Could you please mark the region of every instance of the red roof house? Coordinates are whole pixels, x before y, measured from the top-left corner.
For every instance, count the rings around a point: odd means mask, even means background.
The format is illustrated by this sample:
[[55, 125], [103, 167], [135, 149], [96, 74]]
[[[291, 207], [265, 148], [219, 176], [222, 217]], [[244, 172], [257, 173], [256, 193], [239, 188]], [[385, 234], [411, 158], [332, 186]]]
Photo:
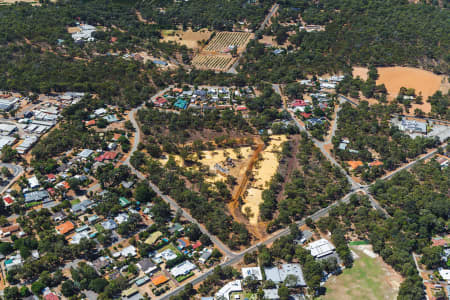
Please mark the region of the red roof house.
[[433, 238], [432, 241], [432, 246], [436, 247], [438, 246], [442, 246], [444, 247], [448, 245], [446, 244], [448, 244], [446, 240], [441, 238], [437, 239], [439, 238]]
[[3, 200], [5, 204], [5, 206], [9, 206], [13, 204], [14, 202], [14, 198], [11, 197], [13, 196], [7, 195], [3, 197]]
[[202, 243], [199, 241], [198, 241], [192, 245], [192, 247], [194, 250], [200, 247], [201, 245], [202, 247]]
[[179, 249], [183, 249], [189, 247], [191, 245], [189, 240], [186, 238], [182, 237], [177, 240], [178, 247]]
[[47, 190], [51, 196], [54, 196], [55, 195], [55, 191], [54, 188], [50, 188], [52, 187], [48, 188]]
[[67, 190], [71, 189], [70, 188], [70, 186], [68, 182], [67, 181], [63, 181], [59, 183], [55, 186], [58, 188], [65, 188]]
[[47, 174], [46, 177], [47, 175], [47, 180], [50, 182], [54, 182], [56, 179], [56, 175], [52, 174]]
[[91, 120], [86, 122], [86, 126], [94, 126], [96, 124], [96, 120]]
[[108, 151], [95, 158], [95, 161], [102, 162], [105, 160], [113, 160], [117, 157], [118, 153], [113, 151]]
[[160, 106], [160, 107], [165, 105], [166, 103], [167, 105], [167, 99], [163, 97], [158, 97], [154, 102], [155, 105]]
[[45, 294], [43, 298], [46, 300], [59, 300], [59, 298], [55, 293], [51, 292], [49, 293], [46, 294], [46, 296]]
[[310, 118], [312, 114], [311, 113], [307, 113], [303, 112], [299, 114], [306, 119]]
[[294, 100], [291, 104], [291, 107], [297, 107], [306, 106], [308, 105], [305, 101], [300, 99], [298, 99]]
[[242, 105], [241, 106], [237, 106], [236, 109], [236, 111], [246, 111], [247, 109], [247, 107]]

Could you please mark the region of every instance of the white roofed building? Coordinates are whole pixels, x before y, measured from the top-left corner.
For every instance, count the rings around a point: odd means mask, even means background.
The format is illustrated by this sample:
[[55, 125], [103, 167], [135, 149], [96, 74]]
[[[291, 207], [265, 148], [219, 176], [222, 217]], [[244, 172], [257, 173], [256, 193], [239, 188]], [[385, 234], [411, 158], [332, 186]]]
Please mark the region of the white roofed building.
[[189, 274], [189, 273], [197, 268], [196, 265], [191, 262], [187, 260], [177, 265], [170, 270], [171, 275], [174, 277], [183, 276]]
[[321, 258], [329, 255], [333, 253], [335, 249], [334, 245], [331, 244], [328, 240], [324, 239], [320, 239], [309, 244], [305, 247], [308, 250], [310, 250], [312, 256], [316, 258]]
[[230, 295], [231, 293], [240, 292], [242, 291], [242, 284], [241, 280], [236, 280], [228, 283], [219, 290], [215, 295], [216, 299], [218, 299], [222, 297], [226, 299], [227, 300], [231, 300], [230, 297]]

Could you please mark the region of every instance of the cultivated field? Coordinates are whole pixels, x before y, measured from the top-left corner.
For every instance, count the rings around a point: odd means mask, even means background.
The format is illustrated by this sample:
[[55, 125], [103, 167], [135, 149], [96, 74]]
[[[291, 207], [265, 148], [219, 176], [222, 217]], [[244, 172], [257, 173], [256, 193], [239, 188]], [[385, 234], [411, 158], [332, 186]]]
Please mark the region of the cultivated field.
[[366, 299], [370, 300], [391, 299], [396, 299], [401, 281], [402, 277], [398, 274], [377, 255], [372, 250], [371, 245], [363, 245], [359, 246], [351, 246], [351, 250], [357, 255], [353, 267], [349, 269], [345, 269], [341, 275], [337, 276], [332, 276], [325, 285], [326, 289], [326, 295], [319, 298], [322, 300], [353, 300]]
[[214, 52], [224, 52], [229, 51], [229, 46], [233, 46], [237, 47], [238, 53], [243, 50], [249, 41], [251, 37], [252, 33], [240, 32], [219, 32], [207, 45], [204, 50]]
[[276, 173], [279, 163], [278, 158], [278, 154], [281, 150], [281, 144], [287, 140], [286, 136], [282, 135], [277, 136], [272, 136], [269, 144], [265, 150], [261, 154], [261, 158], [255, 165], [253, 171], [253, 176], [254, 180], [250, 182], [244, 198], [244, 204], [242, 207], [242, 211], [245, 215], [247, 207], [251, 210], [251, 214], [249, 221], [251, 225], [255, 225], [258, 223], [259, 211], [259, 206], [262, 201], [261, 195], [263, 190], [267, 188], [266, 185]]
[[163, 37], [161, 41], [167, 42], [171, 41], [185, 46], [192, 49], [197, 49], [201, 48], [201, 41], [206, 41], [211, 37], [212, 32], [206, 29], [202, 29], [195, 32], [191, 30], [186, 31], [178, 30], [163, 30], [161, 33]]
[[233, 59], [231, 55], [207, 55], [202, 54], [195, 56], [192, 61], [193, 66], [199, 69], [209, 69], [221, 71], [224, 71], [231, 67], [232, 64], [234, 59]]

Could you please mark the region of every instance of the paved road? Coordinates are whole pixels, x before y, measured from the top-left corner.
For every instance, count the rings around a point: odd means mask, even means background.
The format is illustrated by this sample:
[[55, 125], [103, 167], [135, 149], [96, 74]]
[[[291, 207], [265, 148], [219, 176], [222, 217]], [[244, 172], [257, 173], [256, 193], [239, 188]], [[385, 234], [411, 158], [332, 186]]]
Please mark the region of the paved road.
[[12, 174], [13, 178], [11, 179], [7, 185], [3, 186], [0, 187], [0, 194], [4, 193], [12, 184], [13, 183], [21, 176], [23, 172], [23, 168], [21, 166], [7, 163], [0, 163], [0, 168], [6, 167], [11, 170], [12, 170]]
[[[425, 155], [424, 155], [417, 159], [401, 167], [400, 167], [393, 172], [382, 177], [381, 176], [381, 180], [387, 180], [391, 178], [396, 174], [401, 171], [406, 170], [410, 168], [419, 161], [428, 159], [434, 156], [438, 151], [438, 149], [436, 149], [431, 152]], [[446, 143], [441, 146], [445, 148], [447, 145], [447, 143]]]
[[[243, 258], [246, 253], [250, 253], [256, 250], [259, 246], [263, 245], [267, 245], [272, 243], [276, 240], [283, 236], [288, 235], [290, 232], [289, 228], [284, 228], [272, 234], [269, 238], [246, 249], [241, 252], [233, 257], [220, 264], [221, 267], [229, 266], [237, 263]], [[213, 269], [209, 269], [209, 270], [197, 277], [190, 281], [188, 281], [178, 287], [167, 294], [162, 296], [156, 299], [167, 300], [174, 296], [180, 292], [184, 289], [185, 285], [189, 283], [193, 285], [200, 283], [213, 273]], [[348, 203], [351, 195], [356, 192], [353, 192], [348, 194], [340, 200], [335, 202], [329, 206], [318, 211], [309, 217], [314, 221], [316, 221], [321, 218], [327, 215], [330, 210], [334, 207], [340, 203]], [[306, 218], [305, 218], [297, 222], [296, 223], [300, 226], [304, 225]]]
[[[266, 26], [270, 19], [273, 15], [278, 10], [279, 6], [279, 4], [274, 4], [270, 11], [267, 15], [262, 23], [259, 28], [259, 32], [260, 31], [264, 30], [265, 26]], [[227, 73], [232, 74], [238, 74], [237, 70], [235, 69], [238, 67], [239, 63], [239, 59], [245, 54], [246, 50], [245, 48], [244, 50], [236, 61], [230, 68], [227, 72]]]
[[[389, 215], [385, 209], [369, 194], [367, 186], [363, 186], [355, 181], [346, 171], [334, 158], [325, 148], [326, 143], [318, 141], [317, 139], [313, 138], [309, 132], [300, 124], [293, 111], [288, 109], [286, 101], [284, 101], [284, 105], [286, 110], [290, 113], [291, 117], [300, 131], [305, 131], [315, 144], [321, 151], [326, 158], [333, 164], [338, 167], [341, 171], [346, 177], [348, 181], [351, 185], [352, 191], [359, 191], [363, 192], [368, 195], [369, 200], [374, 208], [383, 213], [387, 218]], [[273, 89], [283, 98], [279, 84], [272, 84]], [[338, 111], [336, 114], [335, 126], [336, 126], [338, 118]], [[334, 130], [331, 137], [332, 138], [335, 132], [335, 127]], [[341, 98], [341, 101], [346, 100]]]
[[[352, 189], [357, 189], [361, 187], [361, 185], [353, 180], [336, 160], [330, 154], [325, 148], [324, 143], [319, 141], [312, 137], [310, 133], [300, 124], [293, 111], [288, 109], [286, 102], [285, 103], [285, 109], [290, 113], [291, 117], [300, 131], [302, 131], [306, 132], [311, 139], [312, 139], [315, 144], [321, 151], [330, 162], [336, 166], [340, 168], [343, 173], [347, 178], [352, 187]], [[283, 97], [279, 84], [273, 84], [272, 86], [275, 91], [282, 97]]]
[[[390, 217], [384, 209], [372, 196], [369, 192], [370, 185], [363, 186], [353, 180], [323, 147], [323, 143], [313, 139], [314, 142], [329, 160], [343, 171], [353, 188], [352, 191], [339, 200], [309, 216], [314, 222], [327, 215], [332, 208], [341, 203], [348, 203], [352, 194], [360, 192], [367, 194], [372, 206], [379, 211], [383, 213], [386, 217]], [[253, 252], [260, 246], [272, 243], [279, 238], [286, 235], [290, 232], [289, 228], [284, 228], [274, 233], [266, 239], [238, 253], [225, 251], [226, 255], [224, 262], [220, 264], [221, 267], [232, 265], [240, 261], [246, 253]], [[213, 273], [213, 269], [209, 269], [197, 277], [179, 286], [165, 295], [161, 296], [156, 299], [166, 300], [182, 291], [187, 283], [194, 285], [200, 283]], [[397, 173], [401, 171], [409, 168], [414, 165], [417, 161], [432, 157], [438, 151], [436, 150], [398, 169], [392, 173], [380, 179], [385, 180], [389, 179]], [[175, 201], [161, 192], [156, 186], [149, 182], [150, 186], [166, 201], [173, 207], [180, 208]], [[200, 228], [205, 229], [199, 223], [183, 210], [183, 215], [192, 222], [198, 224]], [[291, 112], [294, 121], [299, 129], [308, 133], [306, 129], [302, 126]], [[128, 164], [132, 169], [141, 179], [146, 179], [141, 173]], [[133, 116], [130, 120], [138, 133], [139, 129]], [[272, 85], [276, 92], [281, 95], [280, 85]], [[213, 236], [211, 240], [219, 246], [223, 243]], [[304, 225], [306, 218], [296, 222], [300, 226]], [[134, 144], [139, 143], [137, 137]], [[134, 151], [138, 148], [133, 147]], [[206, 233], [211, 237], [210, 233]]]
[[261, 31], [265, 29], [265, 27], [270, 20], [272, 16], [276, 13], [279, 7], [279, 4], [275, 4], [271, 9], [270, 11], [259, 28], [259, 31]]
[[[226, 245], [215, 236], [208, 232], [208, 230], [194, 218], [185, 210], [180, 207], [176, 201], [169, 196], [164, 194], [156, 185], [149, 181], [148, 181], [149, 185], [157, 194], [159, 196], [171, 206], [171, 208], [177, 211], [179, 210], [182, 212], [182, 216], [189, 221], [198, 225], [201, 230], [204, 234], [208, 235], [211, 240], [226, 256], [231, 257], [235, 256], [235, 253], [229, 249]], [[139, 179], [143, 180], [147, 180], [145, 176], [131, 165], [130, 160], [131, 155], [136, 151], [141, 137], [141, 131], [135, 117], [136, 112], [143, 106], [141, 106], [130, 111], [129, 115], [129, 119], [135, 129], [135, 133], [134, 142], [131, 149], [130, 154], [124, 162]], [[154, 96], [155, 97], [159, 96], [165, 92], [165, 90]]]

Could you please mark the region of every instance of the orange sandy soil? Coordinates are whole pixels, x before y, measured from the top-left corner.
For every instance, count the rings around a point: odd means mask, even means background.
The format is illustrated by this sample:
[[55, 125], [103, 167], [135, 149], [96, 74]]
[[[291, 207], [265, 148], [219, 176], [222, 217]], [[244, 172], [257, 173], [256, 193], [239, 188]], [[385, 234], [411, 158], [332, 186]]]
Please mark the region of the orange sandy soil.
[[[428, 114], [431, 110], [431, 104], [425, 101], [437, 91], [440, 90], [444, 93], [448, 92], [450, 84], [449, 84], [446, 76], [437, 75], [431, 72], [416, 68], [406, 67], [383, 67], [378, 68], [379, 78], [376, 82], [376, 84], [384, 84], [388, 92], [388, 100], [392, 100], [396, 98], [401, 87], [414, 88], [417, 95], [423, 95], [423, 104], [413, 104], [409, 112], [413, 112], [417, 107]], [[367, 80], [367, 68], [359, 67], [353, 67], [353, 77], [359, 76], [362, 79]], [[373, 104], [378, 102], [373, 99], [368, 99], [369, 103]]]
[[174, 35], [169, 35], [163, 31], [162, 33], [163, 37], [162, 41], [167, 42], [172, 41], [185, 46], [189, 48], [196, 49], [200, 49], [198, 41], [204, 40], [208, 40], [212, 33], [212, 32], [206, 29], [202, 29], [194, 33], [192, 30], [184, 31], [178, 30], [174, 31]]
[[332, 135], [332, 130], [333, 126], [336, 121], [336, 114], [339, 106], [337, 103], [334, 108], [334, 110], [332, 118], [334, 118], [330, 121], [330, 125], [327, 136], [325, 136], [324, 141], [328, 143], [331, 143]]
[[331, 155], [334, 155], [331, 150], [333, 149], [333, 144], [331, 143], [326, 144], [324, 145], [324, 149]]
[[286, 48], [290, 45], [293, 45], [288, 41], [286, 41], [283, 45], [279, 45], [274, 39], [275, 39], [275, 36], [263, 35], [262, 39], [258, 40], [259, 43], [266, 44], [270, 45], [274, 47], [281, 47]]

